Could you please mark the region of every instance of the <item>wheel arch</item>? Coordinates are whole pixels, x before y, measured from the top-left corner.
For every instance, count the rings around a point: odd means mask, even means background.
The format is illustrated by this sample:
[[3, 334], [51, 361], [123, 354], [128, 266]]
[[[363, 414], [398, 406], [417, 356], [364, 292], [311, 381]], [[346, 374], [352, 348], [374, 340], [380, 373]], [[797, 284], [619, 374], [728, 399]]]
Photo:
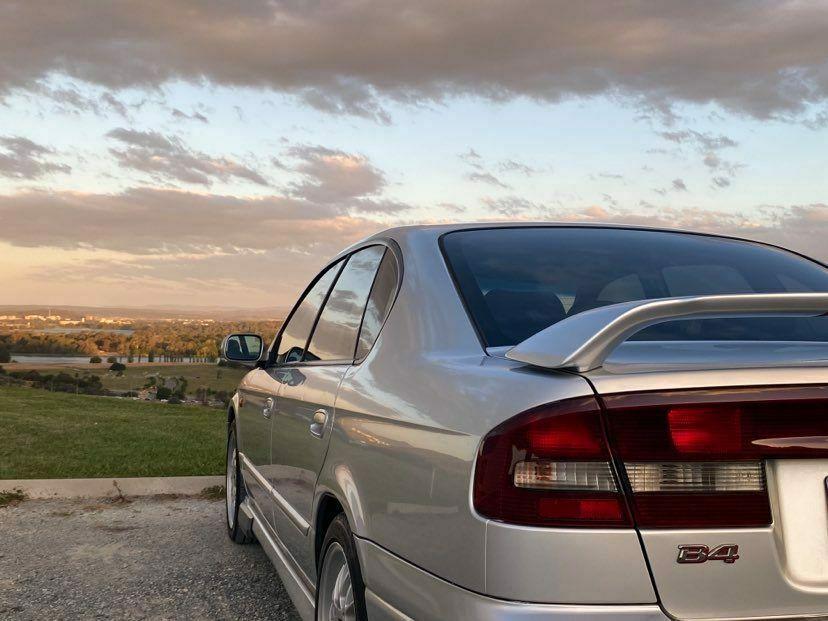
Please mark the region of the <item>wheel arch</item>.
[[318, 501], [314, 520], [313, 541], [314, 563], [318, 568], [322, 550], [321, 549], [329, 526], [338, 515], [343, 514], [349, 522], [347, 514], [343, 505], [335, 495], [329, 492], [323, 492]]
[[227, 411], [227, 421], [228, 431], [230, 426], [237, 417], [238, 405], [238, 392], [236, 392], [230, 400]]

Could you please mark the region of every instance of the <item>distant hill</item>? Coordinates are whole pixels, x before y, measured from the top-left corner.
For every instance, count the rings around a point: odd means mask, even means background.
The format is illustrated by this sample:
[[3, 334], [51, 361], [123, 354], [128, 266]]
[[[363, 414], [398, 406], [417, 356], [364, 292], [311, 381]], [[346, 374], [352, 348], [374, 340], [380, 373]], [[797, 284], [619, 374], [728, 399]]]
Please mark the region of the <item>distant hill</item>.
[[281, 320], [285, 318], [290, 309], [286, 307], [242, 308], [222, 307], [218, 306], [208, 307], [157, 306], [153, 307], [108, 307], [57, 305], [0, 305], [0, 315], [45, 315], [50, 314], [74, 318], [92, 315], [105, 318], [120, 317], [149, 320], [168, 319], [213, 319], [219, 321], [263, 320]]

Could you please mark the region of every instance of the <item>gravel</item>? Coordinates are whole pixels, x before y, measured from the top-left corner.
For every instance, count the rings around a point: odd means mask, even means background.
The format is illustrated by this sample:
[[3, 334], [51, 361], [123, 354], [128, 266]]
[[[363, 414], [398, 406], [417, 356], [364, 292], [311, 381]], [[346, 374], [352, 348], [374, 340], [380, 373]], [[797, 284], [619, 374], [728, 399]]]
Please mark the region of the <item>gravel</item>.
[[223, 518], [224, 502], [192, 498], [143, 498], [124, 502], [52, 500], [30, 500], [14, 506], [0, 508], [0, 619], [261, 619], [298, 621], [297, 615], [271, 563], [258, 544], [239, 546], [227, 539]]

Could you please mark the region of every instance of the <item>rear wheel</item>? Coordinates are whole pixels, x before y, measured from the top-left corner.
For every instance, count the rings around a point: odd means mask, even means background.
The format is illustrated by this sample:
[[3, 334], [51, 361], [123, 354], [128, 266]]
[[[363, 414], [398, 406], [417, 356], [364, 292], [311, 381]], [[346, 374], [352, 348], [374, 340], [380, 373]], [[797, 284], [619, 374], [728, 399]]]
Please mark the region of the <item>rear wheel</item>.
[[344, 515], [340, 514], [332, 522], [327, 532], [323, 545], [321, 558], [318, 569], [318, 579], [316, 597], [316, 621], [368, 621], [365, 602], [365, 590], [352, 533]]
[[240, 520], [240, 507], [246, 496], [246, 492], [241, 474], [237, 445], [235, 421], [230, 424], [228, 435], [226, 461], [226, 481], [225, 485], [226, 493], [226, 522], [228, 535], [234, 542], [242, 544], [251, 542], [254, 538], [243, 513]]

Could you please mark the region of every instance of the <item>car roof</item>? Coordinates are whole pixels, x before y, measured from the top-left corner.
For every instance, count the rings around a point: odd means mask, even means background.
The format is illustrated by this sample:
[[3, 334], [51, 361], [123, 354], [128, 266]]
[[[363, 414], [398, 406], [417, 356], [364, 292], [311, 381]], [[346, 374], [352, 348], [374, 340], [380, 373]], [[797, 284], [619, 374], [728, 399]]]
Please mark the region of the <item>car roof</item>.
[[494, 229], [523, 228], [590, 228], [647, 231], [691, 235], [749, 243], [787, 252], [828, 268], [825, 263], [802, 253], [775, 244], [742, 237], [677, 228], [661, 227], [652, 227], [644, 225], [611, 223], [567, 221], [563, 222], [539, 221], [527, 221], [513, 222], [496, 221], [490, 222], [469, 222], [407, 225], [389, 228], [368, 237], [353, 245], [338, 256], [343, 255], [355, 248], [373, 240], [390, 239], [402, 244], [412, 238], [438, 238], [447, 233], [458, 231]]

